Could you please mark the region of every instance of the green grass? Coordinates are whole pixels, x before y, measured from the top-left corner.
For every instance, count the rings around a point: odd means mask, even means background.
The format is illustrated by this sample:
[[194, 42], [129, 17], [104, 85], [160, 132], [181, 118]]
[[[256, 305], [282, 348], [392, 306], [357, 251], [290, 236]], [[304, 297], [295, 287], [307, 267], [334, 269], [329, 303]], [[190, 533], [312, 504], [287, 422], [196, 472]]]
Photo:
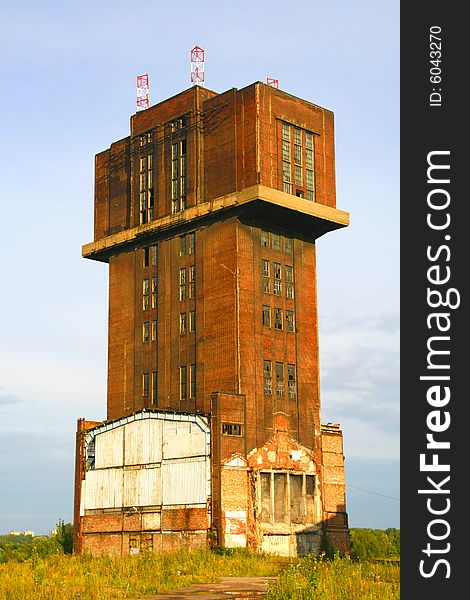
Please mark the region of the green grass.
[[22, 563], [11, 561], [0, 565], [0, 600], [116, 600], [120, 598], [131, 598], [164, 592], [198, 583], [216, 582], [222, 576], [270, 576], [275, 575], [279, 567], [272, 557], [257, 555], [246, 551], [218, 554], [202, 550], [189, 551], [182, 550], [165, 554], [146, 554], [116, 558], [65, 555], [59, 554], [42, 558], [34, 557]]
[[[155, 555], [151, 554], [113, 558], [57, 554], [41, 558], [37, 555], [23, 562], [10, 561], [0, 565], [0, 600], [116, 600], [122, 598], [134, 598], [164, 592], [198, 583], [212, 583], [225, 576], [272, 576], [278, 574], [282, 559], [270, 556], [255, 554], [248, 551], [227, 551], [219, 554], [201, 550], [190, 551], [182, 550], [175, 552]], [[348, 558], [336, 558], [331, 561], [323, 561], [317, 558], [305, 557], [288, 563], [287, 558], [277, 580], [268, 589], [267, 600], [399, 600], [399, 567], [393, 564], [352, 561]]]
[[390, 564], [363, 562], [355, 562], [348, 558], [336, 558], [331, 561], [323, 561], [317, 558], [307, 557], [296, 560], [280, 573], [279, 577], [269, 588], [266, 600], [398, 600], [400, 596], [399, 569], [398, 565]]

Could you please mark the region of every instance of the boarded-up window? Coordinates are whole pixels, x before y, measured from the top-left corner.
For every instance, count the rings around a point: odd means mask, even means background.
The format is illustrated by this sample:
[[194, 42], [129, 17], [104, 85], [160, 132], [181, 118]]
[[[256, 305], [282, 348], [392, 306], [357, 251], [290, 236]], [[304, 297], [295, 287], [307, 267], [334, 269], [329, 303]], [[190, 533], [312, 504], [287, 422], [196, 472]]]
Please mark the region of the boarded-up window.
[[271, 473], [262, 473], [260, 477], [261, 495], [261, 507], [260, 518], [261, 522], [270, 522], [271, 518]]
[[287, 522], [286, 506], [287, 494], [286, 486], [287, 480], [287, 474], [283, 473], [274, 473], [274, 519], [276, 523]]
[[303, 508], [302, 485], [303, 475], [289, 475], [290, 491], [290, 514], [292, 523], [302, 523]]

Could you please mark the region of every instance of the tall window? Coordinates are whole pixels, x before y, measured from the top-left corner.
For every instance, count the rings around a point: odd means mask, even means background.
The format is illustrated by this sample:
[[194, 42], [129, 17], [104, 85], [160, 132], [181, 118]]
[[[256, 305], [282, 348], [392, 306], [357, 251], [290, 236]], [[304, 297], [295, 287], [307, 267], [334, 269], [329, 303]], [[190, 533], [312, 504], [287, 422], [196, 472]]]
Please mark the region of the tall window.
[[152, 291], [151, 304], [152, 308], [156, 308], [157, 307], [157, 303], [158, 297], [157, 299], [158, 289], [158, 282], [157, 275], [152, 276], [152, 286], [151, 293]]
[[143, 396], [148, 396], [149, 394], [149, 373], [143, 373], [143, 381], [142, 385], [143, 391]]
[[185, 334], [187, 330], [187, 315], [185, 311], [184, 313], [180, 313], [180, 334]]
[[150, 305], [150, 283], [149, 279], [144, 279], [143, 282], [143, 309], [144, 311], [149, 309]]
[[196, 396], [196, 366], [197, 365], [194, 364], [190, 365], [190, 386], [189, 384], [190, 392], [190, 399], [194, 399]]
[[268, 360], [264, 360], [263, 363], [264, 388], [264, 392], [267, 396], [272, 394], [272, 363]]
[[271, 307], [267, 305], [263, 305], [262, 310], [262, 322], [264, 326], [270, 327], [271, 325]]
[[142, 224], [153, 220], [154, 216], [154, 165], [153, 148], [149, 145], [153, 138], [152, 132], [149, 132], [140, 137], [141, 153], [139, 159], [139, 187], [140, 209], [140, 223]]
[[191, 332], [195, 332], [196, 330], [196, 314], [195, 310], [193, 310], [189, 312], [189, 331]]
[[277, 396], [284, 396], [284, 364], [280, 362], [276, 362], [275, 366], [276, 368], [276, 392]]
[[189, 298], [194, 298], [195, 296], [195, 267], [196, 266], [193, 265], [189, 266]]
[[296, 394], [295, 370], [295, 365], [293, 365], [289, 364], [287, 368], [288, 368], [288, 390], [289, 398], [295, 398]]
[[182, 400], [186, 400], [187, 398], [187, 367], [185, 366], [180, 366], [180, 399]]
[[186, 139], [175, 141], [171, 144], [171, 186], [172, 208], [172, 213], [176, 213], [185, 209], [186, 207]]
[[278, 330], [282, 330], [283, 328], [283, 318], [282, 309], [280, 308], [276, 308], [275, 306], [274, 311], [274, 328]]
[[157, 405], [157, 373], [155, 370], [152, 374], [151, 398], [153, 405]]
[[288, 310], [286, 310], [286, 331], [289, 332], [295, 332], [295, 330], [294, 311]]
[[180, 301], [185, 300], [186, 300], [187, 295], [186, 294], [186, 282], [187, 284], [186, 277], [186, 268], [181, 268], [180, 271]]
[[150, 338], [150, 325], [148, 321], [144, 322], [143, 323], [143, 342], [149, 342]]
[[283, 191], [287, 193], [291, 193], [311, 201], [315, 200], [314, 159], [314, 134], [310, 132], [284, 122], [281, 124], [281, 150]]

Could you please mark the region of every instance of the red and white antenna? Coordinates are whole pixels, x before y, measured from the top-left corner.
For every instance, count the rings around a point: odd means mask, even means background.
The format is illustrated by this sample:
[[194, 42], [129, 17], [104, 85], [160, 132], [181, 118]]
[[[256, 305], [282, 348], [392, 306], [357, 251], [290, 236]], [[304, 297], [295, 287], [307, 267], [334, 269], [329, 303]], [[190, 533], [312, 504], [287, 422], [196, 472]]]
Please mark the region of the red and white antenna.
[[137, 75], [137, 90], [136, 99], [137, 111], [143, 110], [149, 108], [149, 88], [148, 74], [142, 75]]
[[279, 83], [278, 79], [267, 77], [267, 85], [268, 85], [277, 89], [278, 89]]
[[204, 86], [205, 79], [204, 66], [204, 50], [200, 47], [196, 45], [191, 51], [190, 57], [191, 63], [191, 84]]

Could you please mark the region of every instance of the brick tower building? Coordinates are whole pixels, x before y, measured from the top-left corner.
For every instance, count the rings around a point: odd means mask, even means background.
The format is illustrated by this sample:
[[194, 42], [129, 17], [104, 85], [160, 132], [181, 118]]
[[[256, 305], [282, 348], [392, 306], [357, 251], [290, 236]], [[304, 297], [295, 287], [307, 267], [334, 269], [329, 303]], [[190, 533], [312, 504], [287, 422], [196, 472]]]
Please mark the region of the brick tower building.
[[320, 412], [315, 240], [325, 233], [348, 225], [348, 214], [336, 209], [333, 114], [329, 111], [259, 82], [240, 90], [232, 89], [221, 94], [196, 86], [130, 117], [130, 135], [96, 156], [95, 177], [94, 241], [83, 247], [83, 257], [109, 263], [109, 336], [107, 418], [105, 422], [78, 420], [74, 519], [75, 551], [116, 555], [171, 548], [183, 543], [192, 546], [214, 543], [230, 547], [247, 547], [290, 556], [319, 550], [323, 534], [336, 549], [348, 551], [348, 540], [342, 436], [338, 425], [320, 425]]

